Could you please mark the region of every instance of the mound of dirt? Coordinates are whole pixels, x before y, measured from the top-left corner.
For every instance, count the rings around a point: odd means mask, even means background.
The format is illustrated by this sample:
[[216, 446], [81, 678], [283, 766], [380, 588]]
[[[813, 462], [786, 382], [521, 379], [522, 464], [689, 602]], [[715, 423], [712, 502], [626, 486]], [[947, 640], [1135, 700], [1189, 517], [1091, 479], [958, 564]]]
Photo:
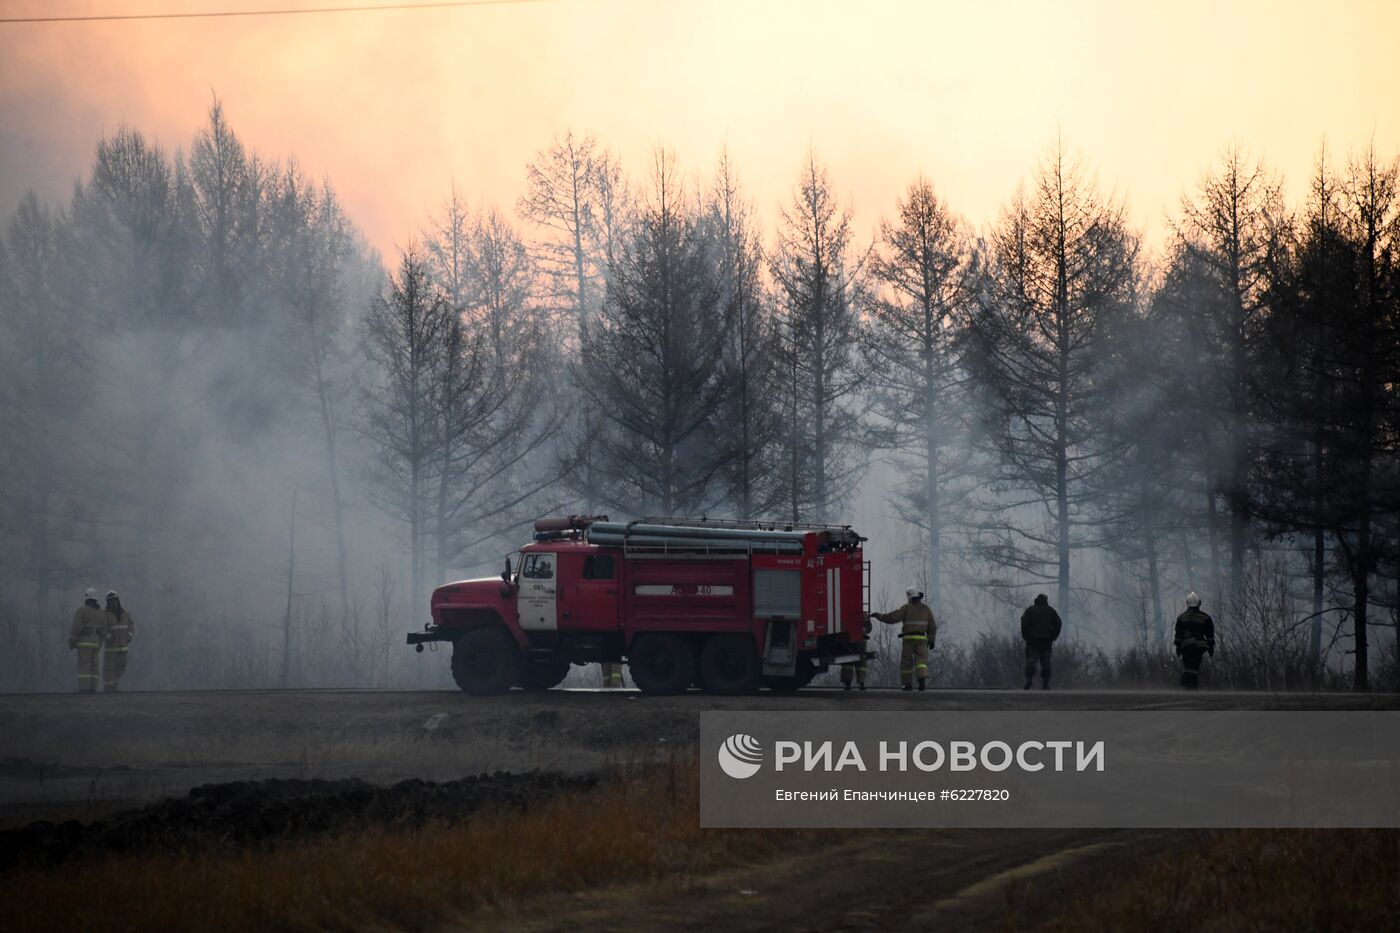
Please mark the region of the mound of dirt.
[[206, 785], [192, 789], [186, 797], [169, 799], [98, 822], [37, 822], [18, 830], [0, 832], [0, 873], [34, 865], [52, 865], [72, 858], [114, 852], [220, 846], [232, 848], [253, 847], [365, 826], [417, 826], [429, 821], [456, 821], [484, 809], [504, 807], [525, 808], [561, 792], [591, 788], [599, 782], [597, 775], [574, 775], [549, 772], [510, 773], [498, 772], [439, 783], [410, 779], [384, 788], [358, 780], [265, 780]]

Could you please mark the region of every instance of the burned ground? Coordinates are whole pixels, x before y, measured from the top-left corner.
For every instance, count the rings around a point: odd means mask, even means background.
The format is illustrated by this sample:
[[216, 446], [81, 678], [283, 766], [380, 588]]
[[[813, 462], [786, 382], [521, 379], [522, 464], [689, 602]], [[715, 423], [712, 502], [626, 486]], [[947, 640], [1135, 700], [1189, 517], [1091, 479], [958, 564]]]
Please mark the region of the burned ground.
[[566, 790], [594, 788], [600, 779], [594, 775], [535, 772], [520, 774], [498, 772], [441, 783], [410, 779], [385, 787], [355, 779], [337, 780], [271, 779], [199, 786], [183, 797], [163, 800], [142, 808], [88, 823], [38, 821], [16, 830], [0, 831], [0, 873], [23, 867], [46, 866], [115, 853], [256, 848], [294, 840], [373, 827], [416, 828], [431, 821], [450, 823], [485, 809], [526, 808]]

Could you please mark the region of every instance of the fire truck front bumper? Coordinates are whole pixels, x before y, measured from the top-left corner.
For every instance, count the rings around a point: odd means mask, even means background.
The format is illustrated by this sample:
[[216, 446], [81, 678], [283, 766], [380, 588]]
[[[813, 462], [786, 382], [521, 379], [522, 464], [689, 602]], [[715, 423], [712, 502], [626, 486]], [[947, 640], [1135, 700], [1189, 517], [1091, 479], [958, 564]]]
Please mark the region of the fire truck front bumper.
[[441, 627], [429, 625], [423, 632], [409, 632], [406, 637], [406, 643], [415, 647], [416, 651], [421, 653], [424, 649], [424, 645], [439, 642], [452, 642], [456, 635], [450, 630], [446, 630]]

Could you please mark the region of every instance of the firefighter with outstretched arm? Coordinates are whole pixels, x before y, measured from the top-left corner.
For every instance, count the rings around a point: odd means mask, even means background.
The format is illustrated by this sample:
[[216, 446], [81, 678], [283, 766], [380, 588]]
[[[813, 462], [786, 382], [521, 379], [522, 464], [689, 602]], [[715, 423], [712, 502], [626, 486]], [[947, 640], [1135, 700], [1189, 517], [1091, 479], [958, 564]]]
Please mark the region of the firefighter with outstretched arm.
[[900, 673], [903, 690], [910, 691], [916, 676], [919, 691], [925, 690], [928, 676], [928, 664], [930, 651], [936, 634], [936, 622], [933, 612], [924, 602], [924, 592], [910, 587], [906, 592], [907, 602], [898, 609], [888, 613], [872, 612], [871, 617], [887, 624], [902, 624]]
[[1176, 619], [1174, 644], [1177, 654], [1181, 657], [1182, 669], [1180, 684], [1184, 689], [1198, 689], [1200, 668], [1204, 654], [1213, 655], [1215, 643], [1214, 623], [1212, 618], [1200, 609], [1201, 598], [1193, 591], [1186, 598], [1187, 609]]

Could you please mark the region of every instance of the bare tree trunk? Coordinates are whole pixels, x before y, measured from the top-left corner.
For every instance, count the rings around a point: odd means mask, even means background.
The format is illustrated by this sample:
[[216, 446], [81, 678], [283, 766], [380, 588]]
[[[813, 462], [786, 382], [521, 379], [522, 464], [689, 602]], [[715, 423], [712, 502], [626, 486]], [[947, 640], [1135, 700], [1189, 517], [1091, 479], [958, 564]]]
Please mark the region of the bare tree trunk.
[[1369, 691], [1368, 650], [1369, 580], [1372, 555], [1371, 477], [1372, 469], [1372, 457], [1368, 452], [1364, 457], [1360, 482], [1360, 500], [1359, 505], [1357, 547], [1352, 570], [1352, 580], [1354, 595], [1353, 622], [1355, 655], [1354, 688], [1359, 691]]
[[926, 516], [929, 538], [928, 568], [929, 572], [928, 589], [929, 603], [936, 611], [941, 609], [941, 533], [942, 519], [940, 506], [939, 453], [935, 411], [935, 387], [932, 356], [930, 352], [926, 361], [925, 377], [926, 461], [927, 509]]
[[1377, 393], [1383, 398], [1388, 386], [1377, 386], [1377, 353], [1382, 334], [1377, 331], [1385, 317], [1377, 252], [1382, 248], [1380, 223], [1383, 213], [1379, 197], [1382, 186], [1378, 182], [1372, 150], [1365, 165], [1359, 213], [1362, 221], [1364, 280], [1366, 297], [1358, 350], [1361, 357], [1357, 427], [1354, 441], [1360, 457], [1360, 474], [1357, 480], [1357, 545], [1352, 564], [1354, 647], [1355, 651], [1354, 688], [1359, 691], [1369, 690], [1369, 579], [1374, 558], [1372, 540], [1374, 463], [1378, 438], [1376, 419]]
[[1325, 568], [1325, 532], [1319, 527], [1313, 534], [1312, 613], [1309, 644], [1309, 665], [1310, 675], [1314, 680], [1320, 676], [1321, 646], [1323, 619]]
[[1058, 584], [1058, 599], [1062, 612], [1068, 608], [1070, 596], [1070, 521], [1068, 497], [1067, 455], [1063, 421], [1058, 429], [1056, 473]]
[[798, 350], [795, 331], [792, 337], [792, 345], [790, 349], [792, 356], [790, 387], [790, 397], [791, 401], [789, 415], [790, 434], [789, 479], [791, 510], [791, 520], [794, 524], [801, 520], [800, 509], [800, 455], [799, 450], [800, 436], [798, 416], [799, 412], [798, 397], [799, 393], [798, 372]]
[[747, 364], [746, 360], [741, 363], [741, 378], [740, 395], [741, 417], [740, 488], [739, 519], [747, 521], [753, 519], [752, 492], [752, 449], [751, 432], [750, 389]]
[[1193, 554], [1188, 533], [1183, 529], [1181, 533], [1182, 541], [1182, 555], [1188, 589], [1196, 590], [1195, 575]]
[[[1234, 321], [1231, 333], [1232, 395], [1229, 504], [1230, 512], [1230, 595], [1228, 608], [1237, 621], [1241, 610], [1240, 601], [1243, 593], [1249, 509], [1248, 471], [1250, 466], [1247, 357], [1245, 327], [1247, 316], [1241, 287], [1244, 275], [1240, 264], [1238, 240], [1232, 241], [1231, 262], [1231, 281]], [[1238, 231], [1238, 221], [1233, 228]]]
[[[1325, 574], [1326, 540], [1322, 514], [1325, 504], [1325, 482], [1323, 460], [1323, 433], [1320, 417], [1314, 429], [1313, 448], [1314, 471], [1312, 504], [1314, 520], [1312, 566], [1312, 614], [1309, 645], [1309, 664], [1310, 678], [1316, 680], [1320, 674]], [[1319, 372], [1315, 376], [1315, 386], [1320, 388], [1322, 380]], [[1320, 358], [1315, 361], [1315, 366], [1321, 366]]]
[[47, 665], [46, 661], [48, 654], [44, 647], [44, 635], [50, 628], [50, 593], [52, 582], [52, 570], [48, 519], [49, 499], [47, 489], [42, 488], [36, 498], [37, 511], [33, 534], [33, 564], [36, 582], [36, 615], [39, 650], [35, 653], [36, 681], [43, 684]]
[[[1360, 376], [1361, 390], [1359, 445], [1361, 452], [1361, 469], [1357, 484], [1357, 546], [1352, 565], [1354, 646], [1355, 652], [1354, 688], [1359, 691], [1369, 690], [1368, 620], [1369, 616], [1369, 579], [1373, 564], [1372, 525], [1372, 507], [1375, 435], [1373, 382], [1375, 378], [1374, 365], [1374, 339], [1367, 339], [1362, 349], [1364, 360]], [[1372, 277], [1367, 331], [1372, 331], [1381, 311], [1374, 300], [1376, 284]]]
[[572, 224], [573, 240], [573, 253], [576, 281], [576, 300], [581, 345], [587, 336], [586, 269], [586, 255], [583, 241], [582, 192], [580, 188], [580, 181], [575, 173], [573, 180]]
[[1222, 578], [1218, 532], [1218, 512], [1215, 499], [1215, 491], [1212, 483], [1208, 483], [1207, 496], [1207, 524], [1212, 576], [1213, 597], [1216, 605], [1223, 605], [1221, 593], [1221, 584]]
[[1068, 330], [1069, 306], [1063, 192], [1062, 185], [1060, 189], [1060, 222], [1057, 226], [1058, 233], [1057, 278], [1057, 327], [1058, 379], [1056, 401], [1056, 437], [1055, 441], [1058, 579], [1058, 600], [1061, 611], [1068, 611], [1070, 596], [1070, 521], [1068, 497], [1068, 466], [1069, 368], [1070, 336]]
[[333, 517], [337, 552], [337, 579], [342, 621], [349, 613], [348, 581], [348, 561], [344, 522], [344, 503], [338, 468], [337, 443], [333, 408], [328, 386], [318, 364], [317, 380], [319, 408], [324, 432], [327, 456], [327, 467], [331, 485]]
[[1232, 457], [1230, 504], [1230, 591], [1229, 610], [1238, 616], [1238, 603], [1243, 592], [1246, 554], [1248, 539], [1248, 467], [1247, 416], [1242, 410], [1235, 413], [1235, 436]]
[[436, 501], [435, 516], [436, 574], [435, 580], [438, 585], [445, 582], [447, 573], [449, 528], [447, 519], [449, 476], [452, 447], [450, 440], [444, 439], [440, 467], [443, 474], [439, 477]]
[[[825, 399], [826, 395], [825, 336], [824, 290], [820, 270], [814, 305], [814, 330], [813, 439], [813, 456], [815, 461], [814, 494], [812, 521], [823, 522], [829, 520], [826, 514], [827, 502]], [[816, 256], [819, 271], [822, 258], [819, 238]]]
[[723, 203], [726, 244], [728, 301], [739, 311], [738, 319], [731, 324], [735, 329], [737, 348], [736, 356], [739, 368], [739, 384], [736, 388], [740, 404], [739, 499], [739, 519], [753, 520], [753, 478], [752, 411], [749, 338], [751, 333], [749, 317], [753, 312], [744, 298], [739, 296], [738, 273], [741, 244], [736, 244], [734, 234], [733, 187], [729, 179], [726, 160], [725, 190]]
[[[1321, 649], [1325, 581], [1326, 535], [1323, 513], [1327, 503], [1327, 496], [1324, 458], [1326, 446], [1323, 417], [1315, 413], [1312, 439], [1313, 483], [1311, 503], [1314, 523], [1312, 565], [1312, 614], [1309, 645], [1309, 678], [1315, 682], [1320, 679]], [[1319, 202], [1321, 239], [1318, 245], [1318, 297], [1320, 306], [1316, 318], [1314, 339], [1312, 400], [1314, 405], [1321, 407], [1327, 388], [1325, 375], [1328, 328], [1325, 310], [1328, 306], [1328, 232], [1330, 228], [1327, 214], [1328, 200], [1326, 193], [1327, 174], [1319, 170]]]
[[1149, 588], [1152, 607], [1153, 630], [1160, 636], [1165, 636], [1165, 624], [1161, 596], [1160, 578], [1154, 510], [1144, 471], [1141, 475], [1141, 487], [1143, 526], [1142, 530], [1144, 549], [1148, 572]]
[[290, 518], [288, 571], [288, 578], [283, 628], [283, 650], [281, 680], [281, 687], [286, 690], [290, 684], [290, 675], [292, 631], [292, 614], [294, 595], [296, 510], [297, 490], [293, 489]]
[[410, 507], [411, 562], [410, 573], [412, 584], [412, 592], [409, 597], [412, 616], [411, 627], [417, 627], [421, 622], [422, 590], [425, 584], [425, 535], [421, 488], [422, 482], [420, 462], [415, 461], [411, 466], [410, 489], [411, 502]]

